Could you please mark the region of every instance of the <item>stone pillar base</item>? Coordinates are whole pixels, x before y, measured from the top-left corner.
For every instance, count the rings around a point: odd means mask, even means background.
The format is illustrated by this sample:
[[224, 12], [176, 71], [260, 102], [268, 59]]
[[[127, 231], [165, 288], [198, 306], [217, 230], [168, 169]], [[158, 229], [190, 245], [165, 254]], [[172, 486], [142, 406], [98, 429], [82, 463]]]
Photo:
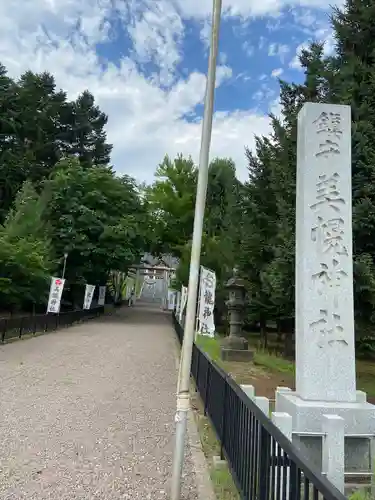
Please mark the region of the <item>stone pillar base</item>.
[[229, 336], [224, 338], [221, 342], [221, 345], [223, 349], [243, 350], [247, 350], [248, 348], [248, 342], [244, 337], [240, 336], [229, 335]]
[[222, 346], [221, 351], [221, 359], [224, 361], [239, 362], [243, 362], [252, 361], [254, 354], [254, 352], [249, 350], [240, 350], [224, 348]]
[[253, 358], [253, 351], [248, 351], [248, 342], [245, 338], [238, 336], [230, 335], [221, 341], [221, 359], [224, 361], [251, 361]]
[[375, 406], [366, 402], [365, 393], [357, 391], [357, 402], [331, 402], [304, 400], [296, 393], [287, 388], [279, 388], [276, 392], [276, 411], [289, 413], [292, 417], [293, 427], [293, 437], [292, 441], [317, 469], [322, 470], [322, 461], [323, 439], [325, 435], [323, 423], [325, 415], [336, 415], [344, 419], [345, 453], [345, 472], [372, 472], [374, 456], [373, 456], [375, 428]]

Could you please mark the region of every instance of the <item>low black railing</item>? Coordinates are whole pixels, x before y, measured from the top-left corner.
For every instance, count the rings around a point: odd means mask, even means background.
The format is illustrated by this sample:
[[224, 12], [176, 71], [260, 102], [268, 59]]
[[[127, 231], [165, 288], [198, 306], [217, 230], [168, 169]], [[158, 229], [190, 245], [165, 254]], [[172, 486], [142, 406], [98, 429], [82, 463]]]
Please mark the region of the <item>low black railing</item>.
[[16, 338], [21, 338], [22, 336], [52, 331], [65, 326], [69, 326], [86, 319], [94, 318], [104, 313], [104, 306], [98, 306], [94, 308], [86, 310], [78, 310], [60, 313], [61, 314], [43, 314], [31, 316], [25, 316], [0, 319], [0, 328], [1, 342]]
[[[237, 383], [208, 357], [195, 343], [193, 347], [191, 372], [204, 406], [205, 415], [209, 417], [221, 445], [221, 456], [226, 459], [242, 500], [317, 500], [323, 498], [327, 500], [343, 500], [347, 498], [338, 490], [321, 474], [312, 467], [296, 448], [273, 423], [242, 390]], [[183, 329], [173, 315], [175, 330], [181, 344], [183, 339]]]

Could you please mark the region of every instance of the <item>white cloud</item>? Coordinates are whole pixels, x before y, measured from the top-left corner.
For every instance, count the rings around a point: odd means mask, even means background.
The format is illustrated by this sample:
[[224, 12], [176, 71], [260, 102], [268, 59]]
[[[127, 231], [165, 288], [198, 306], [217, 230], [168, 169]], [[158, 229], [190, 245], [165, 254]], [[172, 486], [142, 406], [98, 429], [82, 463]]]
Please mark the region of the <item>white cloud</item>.
[[246, 42], [243, 42], [242, 47], [245, 53], [248, 57], [250, 57], [254, 55], [255, 50], [254, 46], [252, 46], [248, 41], [244, 41]]
[[275, 78], [279, 77], [283, 73], [283, 69], [281, 68], [276, 68], [278, 69], [274, 69], [271, 73], [271, 76]]
[[290, 48], [288, 45], [277, 43], [271, 43], [268, 48], [268, 55], [270, 56], [274, 56], [279, 57], [282, 63], [285, 59], [285, 56], [290, 52]]
[[219, 55], [218, 59], [219, 59], [220, 64], [224, 64], [223, 65], [227, 63], [228, 59], [228, 57], [226, 53], [224, 52], [220, 52]]
[[172, 4], [166, 1], [160, 0], [158, 2], [148, 1], [141, 10], [132, 11], [128, 19], [128, 32], [132, 40], [135, 54], [135, 58], [138, 62], [143, 63], [153, 62], [160, 68], [159, 79], [160, 83], [164, 85], [170, 84], [174, 79], [174, 71], [177, 64], [181, 59], [180, 46], [184, 32], [184, 25], [177, 11], [173, 8]]
[[[203, 103], [205, 88], [205, 76], [197, 71], [178, 79], [174, 70], [181, 57], [179, 46], [185, 28], [171, 1], [158, 0], [147, 13], [140, 12], [139, 5], [145, 6], [150, 1], [132, 0], [119, 4], [123, 27], [130, 35], [134, 43], [134, 54], [124, 57], [116, 64], [108, 63], [104, 66], [100, 63], [96, 54], [96, 43], [104, 43], [113, 35], [111, 1], [86, 0], [83, 5], [71, 0], [14, 0], [10, 5], [0, 4], [0, 59], [6, 66], [11, 76], [17, 77], [27, 69], [51, 72], [55, 77], [57, 85], [67, 91], [69, 98], [74, 98], [87, 88], [93, 93], [99, 106], [109, 117], [107, 128], [109, 142], [114, 144], [112, 160], [117, 171], [126, 172], [140, 180], [151, 181], [155, 168], [166, 153], [173, 155], [178, 153], [191, 154], [197, 162], [199, 155], [201, 121], [194, 113], [196, 106]], [[211, 155], [231, 156], [237, 162], [240, 178], [246, 176], [246, 165], [243, 145], [254, 146], [254, 134], [266, 134], [270, 131], [268, 118], [250, 109], [246, 111], [216, 112], [214, 119]], [[148, 80], [141, 72], [135, 62], [152, 62], [157, 66], [157, 77]], [[216, 74], [218, 86], [232, 77], [232, 71], [223, 58]], [[187, 116], [193, 117], [191, 121], [186, 120]]]
[[[311, 32], [311, 40], [314, 39], [320, 42], [324, 41], [324, 48], [323, 53], [325, 57], [330, 56], [334, 54], [336, 47], [336, 43], [334, 38], [332, 26], [328, 23], [326, 17], [325, 19], [318, 21], [316, 17], [313, 25], [314, 29]], [[289, 63], [289, 67], [296, 70], [303, 71], [299, 60], [299, 56], [303, 49], [308, 49], [309, 45], [309, 41], [306, 41], [297, 46], [295, 53], [295, 55]]]
[[269, 108], [269, 112], [281, 120], [282, 120], [282, 108], [280, 100], [280, 96], [278, 96], [278, 97], [270, 102]]
[[233, 73], [231, 68], [226, 65], [222, 65], [217, 67], [216, 74], [216, 87], [219, 87], [223, 82], [231, 77]]
[[[67, 91], [69, 98], [74, 98], [87, 88], [93, 93], [99, 106], [109, 117], [107, 129], [109, 142], [114, 144], [112, 160], [118, 172], [126, 172], [141, 180], [151, 180], [156, 166], [166, 153], [173, 155], [179, 152], [191, 155], [198, 161], [202, 120], [194, 115], [196, 106], [203, 103], [205, 88], [205, 76], [199, 72], [185, 73], [185, 78], [177, 77], [176, 66], [182, 61], [181, 46], [184, 35], [184, 17], [191, 17], [201, 23], [201, 40], [208, 46], [212, 0], [86, 0], [82, 3], [71, 0], [14, 0], [10, 2], [0, 2], [0, 60], [8, 69], [11, 76], [18, 77], [24, 70], [49, 71], [55, 76], [57, 85]], [[267, 134], [269, 130], [269, 118], [251, 109], [245, 111], [215, 112], [211, 155], [230, 156], [236, 161], [240, 177], [244, 178], [247, 172], [243, 145], [254, 146], [254, 134]], [[310, 7], [326, 7], [326, 0], [223, 0], [223, 16], [238, 16], [244, 23], [249, 17], [267, 14], [276, 15], [285, 6], [302, 5]], [[117, 64], [109, 63], [103, 66], [96, 53], [96, 44], [103, 44], [115, 36], [113, 20], [114, 14], [120, 19], [123, 30], [127, 32], [133, 43], [133, 52], [121, 58]], [[217, 73], [217, 86], [239, 79], [239, 75], [233, 76], [223, 51]], [[146, 78], [137, 65], [152, 62], [156, 69], [152, 78]], [[273, 99], [272, 91], [261, 84], [258, 99]], [[247, 81], [251, 77], [244, 72], [240, 77]]]
[[258, 47], [261, 51], [264, 47], [266, 42], [266, 38], [264, 36], [260, 36], [258, 46]]
[[336, 43], [334, 38], [333, 31], [331, 26], [326, 24], [323, 24], [315, 33], [315, 37], [317, 40], [324, 41], [324, 55], [326, 56], [330, 56], [334, 54], [335, 50]]
[[305, 9], [301, 10], [297, 9], [293, 9], [292, 12], [293, 17], [296, 23], [304, 27], [311, 28], [315, 25], [317, 21], [317, 17], [316, 12], [313, 12], [309, 9]]
[[[223, 0], [223, 16], [240, 16], [245, 18], [269, 15], [277, 15], [283, 8], [288, 7], [326, 8], [327, 8], [327, 0], [237, 0]], [[211, 14], [212, 6], [212, 0], [175, 0], [184, 15], [191, 18], [205, 18]], [[328, 4], [337, 5], [343, 5], [344, 0], [334, 0]]]
[[211, 19], [208, 18], [203, 21], [202, 26], [200, 32], [200, 38], [203, 44], [205, 49], [207, 50], [209, 49], [211, 33], [211, 25], [212, 27]]
[[266, 104], [270, 102], [270, 100], [273, 100], [275, 95], [275, 91], [273, 88], [269, 87], [267, 83], [262, 83], [259, 88], [253, 95], [253, 99], [259, 102], [259, 103]]
[[282, 23], [281, 19], [275, 19], [277, 20], [272, 19], [267, 21], [266, 27], [269, 32], [274, 32], [278, 30], [282, 27]]

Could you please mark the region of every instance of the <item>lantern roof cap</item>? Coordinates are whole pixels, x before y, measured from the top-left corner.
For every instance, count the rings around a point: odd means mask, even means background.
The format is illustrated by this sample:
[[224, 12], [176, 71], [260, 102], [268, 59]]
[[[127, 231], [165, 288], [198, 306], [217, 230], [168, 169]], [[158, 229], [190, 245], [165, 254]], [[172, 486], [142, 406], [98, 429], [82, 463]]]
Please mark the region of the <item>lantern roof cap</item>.
[[233, 276], [229, 279], [225, 285], [225, 288], [234, 290], [237, 289], [245, 289], [245, 282], [243, 279], [239, 277], [238, 272], [239, 272], [237, 267], [236, 266], [233, 270]]

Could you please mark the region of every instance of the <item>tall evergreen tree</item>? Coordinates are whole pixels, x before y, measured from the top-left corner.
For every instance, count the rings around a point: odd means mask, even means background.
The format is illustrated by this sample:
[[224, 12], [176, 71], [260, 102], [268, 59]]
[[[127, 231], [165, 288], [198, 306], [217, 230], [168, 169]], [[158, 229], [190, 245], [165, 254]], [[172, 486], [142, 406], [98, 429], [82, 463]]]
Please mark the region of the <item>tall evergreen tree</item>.
[[108, 117], [95, 104], [94, 98], [90, 92], [86, 91], [79, 96], [75, 102], [70, 105], [71, 119], [71, 146], [69, 149], [70, 154], [77, 155], [82, 165], [87, 166], [98, 165], [105, 165], [109, 163], [112, 146], [106, 142], [106, 135], [104, 128], [107, 123]]
[[85, 92], [74, 102], [68, 102], [64, 91], [57, 91], [54, 79], [49, 73], [35, 74], [28, 70], [15, 82], [7, 76], [4, 66], [0, 65], [0, 132], [0, 223], [3, 222], [9, 209], [14, 201], [16, 194], [25, 180], [30, 180], [37, 186], [51, 174], [55, 165], [61, 157], [73, 154], [78, 157], [85, 166], [108, 164], [111, 147], [106, 141], [105, 127], [107, 118], [94, 103], [94, 98], [89, 92]]
[[374, 270], [375, 258], [375, 180], [375, 43], [374, 35], [375, 4], [368, 0], [347, 0], [342, 9], [334, 9], [332, 20], [335, 36], [337, 54], [331, 59], [330, 102], [350, 105], [352, 110], [352, 172], [353, 206], [354, 264], [355, 280], [355, 306], [357, 320], [367, 323], [375, 318], [375, 290], [373, 284], [375, 280]]
[[[275, 319], [286, 332], [291, 333], [294, 326], [295, 211], [296, 183], [296, 160], [297, 114], [305, 101], [322, 101], [327, 98], [328, 88], [327, 64], [323, 57], [323, 46], [315, 43], [302, 52], [300, 59], [306, 74], [305, 81], [302, 85], [291, 84], [281, 81], [280, 99], [282, 112], [281, 119], [271, 115], [272, 133], [270, 138], [258, 138], [256, 142], [256, 156], [247, 153], [249, 164], [249, 180], [246, 186], [244, 228], [244, 234], [241, 252], [241, 267], [249, 283], [250, 297], [249, 319], [260, 321], [263, 330], [267, 320]], [[291, 335], [287, 335], [285, 340], [291, 340]]]

